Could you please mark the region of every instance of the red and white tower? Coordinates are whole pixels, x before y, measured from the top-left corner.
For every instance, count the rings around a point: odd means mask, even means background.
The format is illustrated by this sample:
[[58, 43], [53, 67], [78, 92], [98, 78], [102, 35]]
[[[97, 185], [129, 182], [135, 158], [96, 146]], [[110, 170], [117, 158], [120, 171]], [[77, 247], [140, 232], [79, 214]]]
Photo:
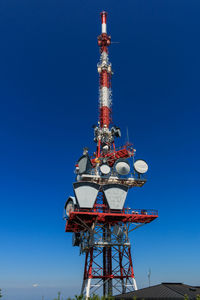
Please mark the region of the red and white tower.
[[97, 65], [100, 80], [99, 89], [99, 118], [98, 125], [94, 126], [94, 140], [97, 144], [97, 149], [94, 156], [89, 156], [88, 148], [84, 148], [83, 154], [76, 163], [76, 181], [73, 183], [74, 195], [68, 198], [65, 205], [66, 219], [66, 232], [73, 232], [73, 246], [78, 246], [81, 254], [85, 255], [85, 263], [82, 287], [81, 292], [87, 299], [93, 294], [102, 294], [106, 296], [123, 293], [137, 289], [132, 260], [130, 239], [129, 236], [130, 232], [154, 220], [158, 217], [158, 212], [155, 210], [125, 208], [125, 203], [129, 188], [144, 186], [146, 180], [144, 176], [148, 169], [147, 163], [143, 160], [134, 160], [135, 151], [132, 144], [127, 144], [116, 150], [115, 143], [115, 138], [121, 137], [120, 127], [110, 126], [112, 109], [111, 87], [112, 67], [108, 57], [108, 47], [111, 43], [111, 38], [107, 33], [107, 14], [104, 10], [101, 14], [102, 32], [98, 39], [98, 44], [100, 48], [100, 61]]
[[111, 94], [111, 79], [112, 73], [111, 64], [109, 63], [108, 54], [108, 47], [111, 43], [111, 37], [107, 35], [107, 14], [104, 10], [101, 14], [102, 28], [102, 32], [100, 36], [98, 38], [98, 44], [100, 48], [100, 51], [101, 55], [99, 64], [97, 66], [100, 78], [99, 97], [99, 104], [100, 114], [99, 116], [100, 126], [109, 128], [109, 127], [111, 120], [111, 107], [112, 103]]

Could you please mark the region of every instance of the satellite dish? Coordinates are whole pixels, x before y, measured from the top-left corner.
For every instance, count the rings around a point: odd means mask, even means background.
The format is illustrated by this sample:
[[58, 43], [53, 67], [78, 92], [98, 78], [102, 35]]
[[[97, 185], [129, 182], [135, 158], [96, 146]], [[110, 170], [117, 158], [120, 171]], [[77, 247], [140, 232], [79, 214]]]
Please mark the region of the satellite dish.
[[88, 155], [84, 155], [78, 160], [79, 174], [90, 173], [90, 172], [92, 168], [92, 164]]
[[146, 173], [148, 171], [148, 167], [147, 163], [143, 160], [136, 160], [134, 163], [134, 168], [137, 173], [142, 174]]
[[67, 216], [69, 216], [70, 212], [73, 211], [74, 211], [76, 204], [76, 202], [75, 197], [69, 197], [65, 204], [64, 208]]
[[111, 170], [110, 166], [106, 164], [102, 164], [100, 167], [100, 172], [101, 170], [102, 175], [108, 175], [111, 171]]
[[116, 171], [119, 175], [127, 175], [130, 171], [130, 167], [129, 163], [127, 159], [119, 158], [121, 159], [119, 159], [115, 162], [115, 166], [114, 167]]

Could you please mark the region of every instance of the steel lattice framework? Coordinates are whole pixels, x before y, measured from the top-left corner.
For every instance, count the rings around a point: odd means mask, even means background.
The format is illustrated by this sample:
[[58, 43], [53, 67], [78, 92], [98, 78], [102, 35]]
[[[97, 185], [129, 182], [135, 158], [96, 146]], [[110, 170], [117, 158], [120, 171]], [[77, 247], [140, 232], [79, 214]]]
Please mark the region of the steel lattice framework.
[[83, 281], [81, 292], [81, 294], [86, 296], [86, 300], [91, 294], [102, 292], [104, 296], [112, 295], [115, 293], [123, 293], [137, 289], [133, 268], [131, 253], [131, 247], [129, 237], [130, 232], [152, 221], [157, 218], [158, 214], [157, 210], [135, 210], [125, 209], [119, 212], [111, 212], [108, 207], [104, 198], [102, 191], [100, 191], [93, 209], [92, 211], [82, 210], [78, 209], [75, 211], [71, 212], [66, 224], [66, 232], [73, 232], [80, 233], [81, 245], [81, 254], [85, 253], [85, 263]]
[[132, 144], [128, 143], [121, 147], [116, 149], [115, 144], [115, 138], [120, 137], [121, 133], [120, 128], [115, 126], [109, 128], [112, 121], [112, 94], [111, 89], [112, 67], [108, 57], [108, 47], [111, 43], [111, 37], [107, 33], [107, 14], [104, 10], [101, 14], [102, 28], [102, 33], [98, 37], [98, 44], [100, 48], [100, 60], [97, 65], [97, 69], [99, 74], [99, 119], [98, 126], [94, 125], [94, 141], [97, 145], [96, 151], [93, 156], [88, 156], [88, 149], [84, 148], [83, 154], [76, 164], [76, 181], [73, 185], [74, 191], [74, 196], [70, 196], [65, 204], [66, 218], [66, 226], [65, 231], [73, 233], [73, 246], [78, 246], [81, 254], [85, 255], [85, 263], [83, 280], [81, 292], [87, 299], [93, 294], [97, 293], [106, 296], [132, 291], [137, 289], [132, 260], [131, 251], [131, 246], [129, 236], [130, 232], [154, 220], [158, 217], [158, 212], [155, 210], [125, 208], [125, 201], [129, 189], [133, 187], [141, 187], [147, 182], [143, 175], [148, 169], [146, 162], [141, 160], [134, 161], [134, 172], [131, 172], [131, 167], [129, 160], [134, 158], [135, 150]]

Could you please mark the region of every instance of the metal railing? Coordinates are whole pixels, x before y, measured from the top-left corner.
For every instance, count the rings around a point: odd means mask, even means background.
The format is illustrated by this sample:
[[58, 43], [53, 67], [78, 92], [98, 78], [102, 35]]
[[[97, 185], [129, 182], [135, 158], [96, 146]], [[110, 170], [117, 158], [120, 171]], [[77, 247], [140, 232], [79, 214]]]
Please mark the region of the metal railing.
[[106, 205], [102, 204], [96, 204], [92, 209], [82, 208], [75, 208], [74, 212], [75, 211], [78, 212], [99, 213], [122, 214], [126, 214], [143, 215], [152, 215], [157, 216], [158, 214], [158, 210], [152, 209], [134, 209], [127, 207], [129, 208], [125, 208], [122, 210], [115, 210], [109, 209]]

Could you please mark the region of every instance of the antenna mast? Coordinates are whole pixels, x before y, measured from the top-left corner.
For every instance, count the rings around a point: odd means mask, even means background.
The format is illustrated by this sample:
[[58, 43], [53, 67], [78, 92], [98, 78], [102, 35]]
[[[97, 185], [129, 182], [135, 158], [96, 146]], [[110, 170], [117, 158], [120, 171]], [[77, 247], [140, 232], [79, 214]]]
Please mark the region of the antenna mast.
[[133, 168], [130, 163], [130, 158], [134, 156], [135, 152], [133, 145], [129, 143], [117, 149], [115, 147], [115, 138], [121, 137], [121, 132], [119, 127], [115, 126], [111, 126], [112, 106], [111, 87], [112, 67], [108, 57], [108, 48], [111, 43], [111, 38], [107, 33], [107, 14], [104, 10], [101, 14], [101, 33], [98, 37], [98, 45], [100, 49], [100, 60], [97, 65], [97, 69], [99, 74], [99, 116], [98, 125], [94, 125], [94, 142], [97, 144], [96, 151], [93, 156], [89, 156], [88, 148], [84, 148], [83, 154], [76, 163], [76, 179], [73, 185], [74, 195], [68, 198], [65, 205], [66, 221], [66, 226], [65, 231], [73, 233], [72, 244], [80, 248], [80, 254], [85, 255], [85, 263], [81, 295], [85, 296], [86, 300], [97, 291], [107, 297], [117, 293], [123, 293], [137, 289], [133, 266], [129, 233], [143, 225], [149, 223], [158, 217], [157, 210], [135, 209], [125, 208], [125, 201], [129, 189], [135, 187], [142, 187], [147, 181], [142, 175], [148, 171], [148, 164], [143, 160], [136, 160], [134, 163], [134, 177], [133, 174]]
[[100, 52], [101, 54], [100, 58], [100, 62], [98, 63], [97, 68], [99, 75], [100, 78], [99, 83], [99, 120], [101, 128], [109, 128], [109, 127], [111, 120], [111, 108], [112, 104], [111, 91], [111, 80], [112, 74], [111, 63], [109, 63], [108, 52], [108, 47], [110, 46], [111, 42], [111, 36], [108, 36], [107, 31], [107, 12], [103, 11], [104, 12], [101, 12], [102, 31], [101, 35], [98, 36], [98, 44], [100, 48]]

